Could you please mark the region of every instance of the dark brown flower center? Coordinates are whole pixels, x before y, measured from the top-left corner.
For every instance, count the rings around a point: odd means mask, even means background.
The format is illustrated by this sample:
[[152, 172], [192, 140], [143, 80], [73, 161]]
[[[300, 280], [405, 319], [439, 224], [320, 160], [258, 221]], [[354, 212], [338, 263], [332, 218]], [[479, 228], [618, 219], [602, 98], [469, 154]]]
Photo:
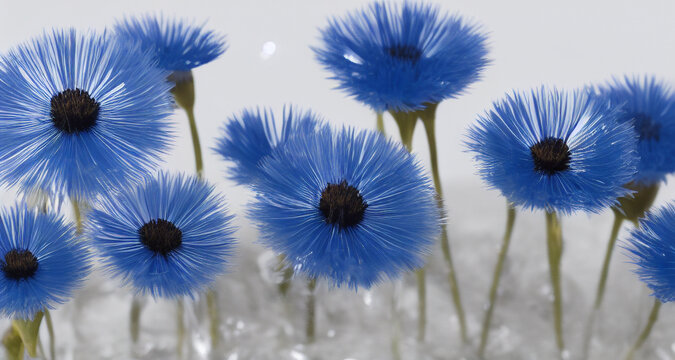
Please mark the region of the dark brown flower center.
[[143, 225], [139, 230], [140, 242], [153, 252], [166, 256], [173, 251], [182, 245], [182, 231], [171, 222], [163, 219], [154, 219]]
[[338, 184], [334, 184], [328, 183], [326, 187], [322, 192], [319, 204], [319, 209], [324, 216], [327, 223], [332, 224], [336, 224], [343, 228], [354, 227], [362, 221], [365, 211], [368, 206], [357, 189], [343, 181]]
[[80, 89], [66, 89], [52, 97], [50, 115], [56, 128], [69, 134], [87, 131], [95, 125], [99, 114], [100, 105], [96, 100], [92, 98], [88, 92]]
[[29, 250], [18, 250], [14, 249], [6, 253], [4, 257], [4, 261], [2, 264], [2, 270], [7, 278], [17, 280], [27, 279], [33, 276], [36, 272], [38, 268], [38, 260]]
[[642, 113], [638, 113], [633, 116], [635, 122], [634, 125], [639, 135], [639, 141], [649, 140], [653, 140], [658, 141], [660, 138], [660, 133], [661, 125], [653, 121], [649, 115]]
[[394, 45], [385, 49], [391, 57], [401, 60], [410, 62], [415, 63], [420, 59], [422, 55], [422, 51], [415, 46], [407, 45]]
[[564, 140], [552, 137], [549, 137], [542, 140], [536, 144], [530, 147], [531, 155], [533, 159], [535, 171], [541, 172], [548, 175], [552, 175], [569, 169], [570, 157], [571, 154], [567, 145]]

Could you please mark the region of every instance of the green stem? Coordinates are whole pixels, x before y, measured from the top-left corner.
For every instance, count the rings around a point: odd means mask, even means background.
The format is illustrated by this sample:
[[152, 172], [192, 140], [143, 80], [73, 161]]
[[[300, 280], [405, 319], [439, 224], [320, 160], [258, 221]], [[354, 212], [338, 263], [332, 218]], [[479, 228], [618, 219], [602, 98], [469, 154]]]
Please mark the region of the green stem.
[[555, 212], [546, 212], [547, 243], [548, 247], [548, 257], [550, 269], [550, 275], [554, 298], [553, 304], [554, 324], [557, 348], [561, 353], [564, 349], [562, 314], [562, 303], [561, 274], [560, 272], [561, 258], [563, 249], [562, 234], [562, 228]]
[[81, 211], [78, 200], [74, 198], [71, 198], [71, 201], [73, 209], [75, 219], [76, 227], [76, 233], [80, 236], [83, 232], [83, 219]]
[[185, 311], [184, 304], [184, 299], [177, 299], [177, 315], [176, 319], [177, 325], [177, 351], [178, 359], [183, 359], [183, 348], [185, 340], [185, 334], [186, 336], [185, 330], [184, 315]]
[[291, 281], [294, 274], [294, 271], [292, 267], [286, 265], [284, 253], [277, 256], [278, 264], [275, 272], [282, 272], [282, 280], [278, 285], [278, 289], [280, 294], [285, 297], [287, 294], [291, 286]]
[[426, 304], [426, 292], [425, 267], [422, 267], [415, 272], [416, 277], [417, 281], [418, 299], [418, 329], [417, 340], [420, 342], [424, 342], [425, 338], [427, 317]]
[[[441, 229], [441, 238], [440, 238], [443, 256], [448, 268], [448, 279], [451, 291], [452, 297], [459, 323], [461, 336], [463, 343], [468, 342], [467, 326], [465, 313], [462, 302], [455, 268], [450, 246], [447, 228], [447, 224], [444, 222]], [[430, 155], [431, 168], [434, 185], [437, 193], [439, 207], [444, 214], [443, 195], [442, 186], [440, 178], [438, 162], [438, 154], [436, 142], [435, 125], [436, 111], [438, 104], [428, 104], [424, 110], [419, 111], [419, 115], [424, 125], [428, 143]]]
[[207, 306], [210, 322], [210, 331], [212, 351], [216, 351], [220, 343], [220, 322], [218, 302], [217, 298], [217, 294], [215, 290], [211, 289], [206, 293]]
[[490, 327], [498, 292], [499, 284], [505, 260], [511, 240], [516, 214], [516, 210], [512, 203], [507, 203], [507, 216], [506, 227], [493, 276], [492, 284], [489, 291], [488, 308], [486, 312], [482, 326], [481, 337], [479, 349], [479, 357], [483, 358], [487, 344]]
[[140, 300], [137, 296], [133, 296], [130, 312], [130, 335], [132, 342], [134, 345], [138, 343], [140, 335], [140, 320], [142, 309], [142, 304]]
[[196, 172], [199, 178], [203, 178], [203, 168], [204, 168], [202, 155], [200, 141], [195, 119], [194, 112], [192, 107], [185, 109], [189, 122], [192, 140], [194, 152], [195, 160]]
[[412, 152], [412, 145], [413, 137], [418, 117], [417, 113], [413, 112], [390, 112], [396, 122], [398, 126], [401, 139], [402, 143], [409, 152]]
[[11, 322], [14, 329], [19, 335], [28, 354], [32, 357], [37, 357], [37, 349], [39, 334], [39, 328], [44, 315], [44, 311], [39, 311], [32, 320], [15, 319]]
[[[418, 118], [418, 114], [415, 112], [391, 112], [392, 115], [398, 126], [402, 143], [409, 152], [412, 152], [412, 144], [414, 133]], [[426, 291], [425, 268], [421, 268], [416, 271], [417, 290], [418, 298], [418, 332], [417, 337], [418, 341], [424, 341], [426, 330]]]
[[383, 113], [378, 111], [376, 114], [376, 125], [377, 131], [381, 133], [382, 135], [386, 135], [384, 124]]
[[611, 259], [622, 223], [625, 218], [615, 211], [615, 219], [612, 228], [611, 233], [607, 247], [602, 269], [596, 293], [596, 297], [594, 305], [594, 312], [600, 309], [604, 296], [609, 270]]
[[10, 360], [24, 360], [24, 345], [22, 340], [19, 334], [13, 326], [10, 326], [8, 330], [5, 333], [2, 339], [2, 343], [6, 351], [7, 359]]
[[640, 334], [638, 338], [627, 354], [626, 360], [633, 360], [636, 352], [640, 349], [650, 334], [652, 329], [658, 318], [659, 311], [662, 303], [656, 298], [649, 316], [648, 321], [645, 327]]
[[308, 282], [307, 314], [306, 323], [306, 335], [307, 343], [312, 343], [315, 341], [316, 323], [316, 298], [315, 291], [317, 282], [316, 278], [311, 278]]
[[393, 360], [401, 360], [400, 342], [401, 334], [401, 326], [400, 315], [398, 309], [398, 299], [399, 297], [397, 293], [397, 282], [394, 282], [390, 285], [392, 286], [391, 301], [391, 312], [393, 325], [392, 334], [391, 351]]
[[52, 318], [50, 313], [48, 309], [44, 309], [46, 324], [48, 332], [50, 344], [49, 345], [50, 358], [51, 360], [55, 360], [56, 358], [55, 341], [55, 335], [54, 331]]

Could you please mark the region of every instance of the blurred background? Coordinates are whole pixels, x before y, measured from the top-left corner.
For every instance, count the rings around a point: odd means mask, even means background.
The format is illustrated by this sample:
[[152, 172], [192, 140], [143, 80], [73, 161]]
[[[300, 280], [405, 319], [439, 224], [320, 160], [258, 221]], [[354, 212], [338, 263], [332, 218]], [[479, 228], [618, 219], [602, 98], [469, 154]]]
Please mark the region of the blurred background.
[[[458, 13], [482, 25], [489, 35], [491, 66], [463, 97], [440, 103], [437, 119], [441, 176], [444, 184], [451, 241], [473, 334], [478, 333], [483, 307], [505, 220], [505, 202], [498, 192], [487, 190], [476, 175], [470, 156], [462, 145], [468, 125], [494, 101], [513, 89], [525, 90], [543, 84], [572, 89], [626, 74], [652, 74], [675, 85], [675, 0], [624, 1], [434, 0], [445, 12]], [[284, 104], [296, 104], [320, 113], [333, 124], [374, 129], [375, 115], [370, 109], [334, 89], [336, 85], [315, 60], [310, 46], [318, 44], [318, 28], [326, 25], [328, 17], [364, 7], [368, 1], [262, 0], [235, 1], [127, 0], [105, 1], [18, 1], [0, 0], [0, 53], [52, 27], [103, 30], [119, 17], [150, 12], [192, 19], [227, 35], [229, 49], [221, 58], [194, 70], [197, 101], [195, 111], [205, 157], [205, 175], [225, 193], [238, 217], [240, 245], [238, 262], [219, 285], [230, 290], [261, 277], [247, 277], [246, 271], [263, 273], [265, 250], [255, 243], [257, 233], [243, 215], [252, 193], [225, 179], [227, 166], [211, 150], [225, 120], [245, 107], [268, 106], [280, 113]], [[524, 211], [518, 215], [500, 301], [495, 314], [492, 350], [493, 359], [549, 359], [553, 353], [548, 281], [543, 213]], [[608, 211], [595, 215], [580, 214], [562, 219], [565, 245], [562, 268], [565, 279], [566, 327], [571, 344], [569, 357], [576, 358], [582, 323], [590, 307], [613, 216]], [[644, 286], [638, 282], [621, 251], [614, 254], [600, 336], [593, 345], [595, 359], [615, 359], [634, 338], [652, 303]], [[431, 307], [429, 341], [435, 350], [416, 350], [413, 339], [406, 353], [412, 358], [454, 358], [452, 347], [458, 343], [440, 250], [431, 259]], [[335, 344], [353, 344], [323, 359], [388, 359], [386, 342], [357, 337], [359, 325], [352, 325], [353, 336], [333, 333]], [[675, 308], [666, 305], [644, 355], [646, 359], [675, 359]], [[187, 120], [181, 110], [174, 114], [179, 138], [163, 166], [171, 170], [193, 172], [194, 164]], [[226, 359], [295, 359], [288, 348], [283, 347], [264, 353], [246, 352], [246, 346], [235, 337], [230, 340], [235, 344]], [[243, 321], [244, 328], [258, 319], [244, 316], [242, 293], [234, 292], [221, 301], [234, 329]], [[406, 279], [399, 290], [404, 311], [410, 306], [410, 319], [404, 318], [405, 336], [413, 337], [415, 297], [412, 279]], [[324, 289], [324, 297], [352, 306], [362, 306], [369, 292], [355, 294], [345, 289]], [[429, 162], [423, 130], [419, 126], [414, 142], [416, 153], [425, 163]], [[656, 205], [675, 200], [675, 186], [672, 181], [659, 192]], [[341, 309], [331, 309], [327, 299], [319, 333], [330, 334], [329, 318]], [[116, 320], [97, 324], [125, 330], [125, 315]], [[107, 355], [87, 357], [85, 350], [68, 355], [77, 358], [118, 358], [114, 351]], [[399, 136], [392, 118], [384, 116], [388, 133]], [[3, 190], [3, 204], [12, 204], [14, 195], [11, 190]], [[99, 339], [98, 346], [114, 349], [114, 339]], [[632, 227], [625, 223], [621, 238]]]

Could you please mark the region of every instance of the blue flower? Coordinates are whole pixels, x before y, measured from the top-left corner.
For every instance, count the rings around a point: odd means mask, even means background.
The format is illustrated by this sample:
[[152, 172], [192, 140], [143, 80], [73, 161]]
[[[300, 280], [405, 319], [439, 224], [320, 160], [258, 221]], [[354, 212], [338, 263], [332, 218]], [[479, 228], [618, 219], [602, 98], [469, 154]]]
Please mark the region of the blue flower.
[[290, 107], [288, 109], [284, 108], [281, 129], [278, 128], [272, 111], [258, 109], [252, 110], [244, 109], [239, 116], [232, 116], [223, 129], [223, 134], [218, 140], [214, 150], [225, 160], [233, 163], [229, 178], [241, 185], [251, 185], [261, 176], [259, 166], [262, 160], [273, 153], [274, 149], [287, 141], [294, 136], [304, 136], [315, 133], [323, 122], [321, 118], [309, 111], [303, 112]]
[[468, 23], [456, 15], [439, 14], [438, 8], [431, 5], [404, 3], [400, 6], [377, 1], [366, 9], [349, 14], [343, 18], [330, 18], [328, 27], [321, 30], [322, 48], [313, 48], [319, 62], [334, 75], [330, 77], [340, 82], [338, 87], [377, 111], [391, 110], [398, 111], [408, 111], [424, 108], [426, 103], [437, 103], [447, 98], [453, 98], [463, 93], [468, 86], [479, 79], [484, 68], [488, 65], [486, 37], [477, 26]]
[[101, 198], [96, 209], [91, 213], [87, 231], [104, 260], [106, 267], [116, 276], [133, 286], [137, 292], [159, 297], [193, 296], [211, 284], [217, 276], [225, 271], [235, 243], [233, 236], [232, 216], [228, 215], [224, 198], [215, 192], [214, 187], [194, 176], [160, 174], [156, 177], [148, 178], [139, 186], [127, 189], [114, 198]]
[[420, 164], [401, 146], [374, 132], [356, 132], [346, 129], [334, 134], [329, 128], [324, 128], [315, 134], [293, 138], [264, 161], [261, 166], [264, 176], [254, 185], [258, 194], [250, 212], [251, 218], [258, 223], [264, 244], [279, 253], [284, 254], [290, 265], [311, 278], [326, 278], [338, 286], [345, 284], [352, 288], [368, 287], [386, 278], [396, 278], [402, 273], [422, 266], [429, 247], [438, 235], [440, 223], [435, 193]]
[[115, 32], [120, 41], [137, 44], [144, 50], [150, 53], [156, 60], [160, 68], [170, 71], [187, 71], [215, 60], [226, 51], [227, 47], [224, 37], [210, 30], [205, 30], [202, 25], [196, 25], [184, 19], [166, 18], [162, 16], [146, 15], [139, 18], [131, 17], [118, 21], [115, 25]]
[[595, 102], [587, 92], [579, 91], [568, 93], [543, 87], [530, 93], [515, 93], [494, 104], [492, 109], [479, 117], [478, 124], [470, 127], [467, 145], [479, 164], [479, 172], [484, 181], [492, 188], [498, 189], [509, 201], [526, 208], [539, 208], [568, 214], [578, 210], [597, 212], [617, 203], [617, 198], [629, 194], [622, 186], [631, 180], [635, 173], [637, 161], [636, 148], [636, 137], [631, 126], [617, 121], [617, 111], [610, 109], [601, 102]]
[[167, 118], [171, 111], [170, 85], [165, 80], [166, 74], [153, 66], [150, 58], [130, 48], [116, 46], [105, 36], [77, 34], [74, 29], [49, 33], [18, 46], [0, 58], [0, 181], [11, 184], [22, 184], [24, 189], [39, 188], [54, 194], [65, 194], [74, 197], [89, 197], [111, 188], [121, 186], [153, 169], [171, 142], [171, 124]]
[[30, 210], [24, 205], [19, 205], [7, 210], [3, 210], [0, 215], [0, 312], [9, 318], [32, 319], [37, 312], [46, 309], [53, 309], [55, 305], [65, 303], [72, 295], [73, 291], [81, 286], [90, 269], [90, 252], [83, 242], [76, 240], [74, 228], [59, 216]]
[[662, 302], [667, 302], [675, 300], [675, 205], [671, 203], [654, 212], [649, 214], [644, 218], [640, 219], [640, 226], [632, 231], [630, 238], [621, 244], [633, 264], [637, 265], [636, 272], [641, 280], [653, 291], [653, 295]]
[[633, 124], [639, 138], [638, 145], [638, 152], [640, 159], [636, 176], [634, 181], [641, 184], [650, 185], [665, 180], [666, 175], [675, 172], [675, 121], [675, 95], [665, 83], [658, 81], [653, 77], [644, 76], [630, 78], [616, 79], [611, 83], [603, 87], [598, 87], [596, 91], [610, 106], [622, 109], [618, 121]]

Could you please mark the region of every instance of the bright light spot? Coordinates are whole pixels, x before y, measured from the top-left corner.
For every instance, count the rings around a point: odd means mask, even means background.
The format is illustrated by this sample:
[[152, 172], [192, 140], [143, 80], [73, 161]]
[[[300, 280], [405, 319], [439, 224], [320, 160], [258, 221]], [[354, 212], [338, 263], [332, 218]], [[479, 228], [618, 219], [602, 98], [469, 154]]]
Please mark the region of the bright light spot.
[[270, 41], [263, 43], [260, 55], [261, 59], [266, 60], [268, 59], [275, 53], [276, 49], [276, 44], [271, 41]]
[[356, 64], [360, 64], [362, 63], [358, 56], [354, 53], [352, 51], [348, 51], [342, 56], [346, 59], [351, 62]]

